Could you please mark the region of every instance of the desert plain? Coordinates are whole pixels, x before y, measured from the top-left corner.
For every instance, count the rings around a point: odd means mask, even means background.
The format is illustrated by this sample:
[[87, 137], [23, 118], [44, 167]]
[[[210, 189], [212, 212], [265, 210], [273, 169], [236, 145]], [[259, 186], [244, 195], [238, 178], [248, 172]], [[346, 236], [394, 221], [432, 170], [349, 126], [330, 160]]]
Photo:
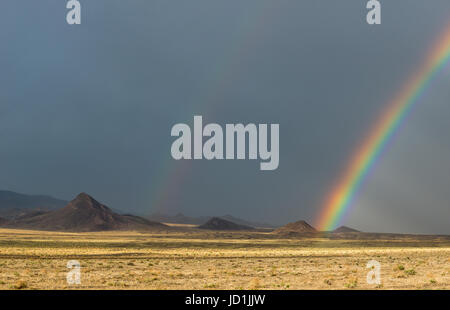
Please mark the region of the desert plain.
[[[0, 289], [151, 289], [273, 289], [280, 290], [303, 289], [426, 289], [450, 289], [450, 236], [429, 236], [357, 233], [335, 234], [302, 234], [286, 236], [264, 231], [243, 232], [239, 231], [206, 231], [190, 227], [178, 227], [174, 230], [154, 232], [119, 231], [75, 233], [8, 229], [0, 229]], [[374, 259], [380, 263], [380, 284], [367, 284], [367, 262]], [[67, 284], [68, 260], [77, 260], [80, 264], [80, 284]]]

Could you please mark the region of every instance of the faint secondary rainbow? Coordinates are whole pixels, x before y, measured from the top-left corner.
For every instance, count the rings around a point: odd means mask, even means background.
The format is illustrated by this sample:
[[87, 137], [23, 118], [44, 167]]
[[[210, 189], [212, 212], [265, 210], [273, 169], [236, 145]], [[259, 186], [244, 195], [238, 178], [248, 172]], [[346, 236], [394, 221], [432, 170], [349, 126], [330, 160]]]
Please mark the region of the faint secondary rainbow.
[[[205, 86], [205, 91], [198, 99], [197, 104], [189, 109], [188, 119], [192, 119], [194, 115], [202, 115], [207, 118], [213, 117], [216, 113], [215, 109], [219, 107], [220, 100], [217, 100], [227, 88], [229, 84], [239, 72], [242, 68], [241, 63], [245, 59], [258, 51], [254, 46], [259, 41], [260, 33], [264, 33], [267, 27], [271, 25], [267, 22], [274, 18], [270, 16], [274, 13], [273, 7], [274, 3], [272, 0], [262, 0], [257, 2], [257, 6], [252, 9], [243, 21], [242, 28], [236, 41], [230, 46], [229, 50], [225, 50], [223, 59], [217, 63], [208, 85]], [[168, 210], [168, 206], [171, 202], [177, 206], [181, 205], [183, 185], [188, 182], [194, 161], [175, 161], [169, 156], [165, 156], [164, 164], [159, 167], [159, 172], [157, 177], [158, 181], [155, 187], [150, 193], [151, 201], [150, 205], [153, 212], [168, 213], [173, 212], [173, 210]]]
[[354, 152], [343, 173], [325, 200], [325, 203], [316, 223], [317, 227], [323, 231], [334, 229], [341, 221], [351, 205], [362, 184], [372, 169], [374, 165], [392, 137], [403, 122], [411, 109], [419, 100], [432, 81], [450, 60], [450, 23], [445, 29], [444, 33], [439, 36], [437, 42], [427, 55], [426, 59], [420, 68], [407, 82], [403, 88], [394, 99], [390, 102], [377, 120], [364, 141]]

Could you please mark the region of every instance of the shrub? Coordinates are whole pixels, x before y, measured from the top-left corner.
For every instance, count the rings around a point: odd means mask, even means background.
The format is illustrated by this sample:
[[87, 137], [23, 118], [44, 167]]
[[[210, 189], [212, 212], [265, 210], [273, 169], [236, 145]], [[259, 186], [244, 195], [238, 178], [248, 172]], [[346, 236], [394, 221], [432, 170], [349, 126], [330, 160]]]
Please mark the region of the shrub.
[[417, 272], [413, 269], [409, 269], [411, 270], [405, 270], [405, 273], [408, 275], [415, 275], [416, 273]]
[[24, 281], [18, 281], [14, 286], [15, 289], [24, 289], [28, 287], [27, 283]]

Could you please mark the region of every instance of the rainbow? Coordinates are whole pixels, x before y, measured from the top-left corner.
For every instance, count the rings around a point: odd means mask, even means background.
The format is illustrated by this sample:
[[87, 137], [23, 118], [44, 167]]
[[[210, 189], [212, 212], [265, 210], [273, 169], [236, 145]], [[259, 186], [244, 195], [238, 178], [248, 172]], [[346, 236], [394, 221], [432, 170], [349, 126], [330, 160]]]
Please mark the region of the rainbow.
[[[253, 46], [257, 41], [259, 34], [264, 32], [271, 25], [267, 22], [272, 20], [273, 7], [274, 2], [270, 0], [260, 0], [256, 8], [245, 18], [240, 35], [235, 43], [230, 46], [229, 50], [224, 51], [223, 58], [217, 65], [210, 81], [210, 85], [205, 86], [205, 92], [197, 99], [197, 104], [189, 108], [188, 119], [198, 114], [208, 117], [212, 117], [218, 114], [215, 108], [219, 108], [219, 100], [235, 76], [239, 75], [242, 59], [252, 55], [248, 52], [256, 49]], [[174, 204], [179, 206], [180, 196], [183, 193], [181, 189], [184, 183], [188, 181], [194, 161], [181, 161], [175, 162], [170, 156], [166, 156], [166, 160], [158, 169], [156, 180], [158, 180], [152, 191], [149, 194], [150, 206], [154, 212], [170, 212], [174, 211], [168, 209], [171, 200], [176, 202]]]
[[343, 173], [338, 179], [338, 181], [327, 196], [323, 207], [316, 223], [319, 230], [326, 231], [335, 229], [341, 221], [354, 201], [356, 196], [365, 180], [389, 142], [395, 133], [404, 121], [414, 105], [418, 102], [433, 80], [450, 60], [450, 24], [445, 29], [444, 33], [439, 36], [437, 42], [427, 55], [426, 59], [419, 69], [407, 82], [394, 99], [390, 101], [377, 120], [364, 141], [354, 152]]

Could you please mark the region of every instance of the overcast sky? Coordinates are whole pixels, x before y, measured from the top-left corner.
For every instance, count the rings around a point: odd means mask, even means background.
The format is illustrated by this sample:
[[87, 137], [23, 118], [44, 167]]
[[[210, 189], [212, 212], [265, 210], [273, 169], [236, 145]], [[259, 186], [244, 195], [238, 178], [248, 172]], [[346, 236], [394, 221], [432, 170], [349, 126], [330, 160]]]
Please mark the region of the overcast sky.
[[[282, 224], [302, 219], [313, 222], [321, 208], [321, 203], [357, 145], [363, 139], [375, 118], [423, 61], [427, 52], [450, 17], [450, 2], [446, 0], [410, 0], [382, 1], [382, 25], [367, 26], [365, 1], [271, 0], [127, 0], [82, 0], [82, 25], [67, 26], [65, 1], [45, 0], [2, 0], [0, 13], [0, 188], [30, 194], [46, 194], [69, 200], [83, 190], [113, 208], [141, 214], [181, 212], [191, 216], [229, 214], [247, 219]], [[402, 127], [367, 181], [343, 224], [367, 231], [373, 231], [450, 234], [450, 86], [450, 69], [447, 65]], [[179, 122], [192, 124], [194, 115], [203, 115], [204, 123], [280, 123], [280, 165], [276, 171], [259, 171], [259, 161], [175, 161], [170, 157], [171, 127]]]

